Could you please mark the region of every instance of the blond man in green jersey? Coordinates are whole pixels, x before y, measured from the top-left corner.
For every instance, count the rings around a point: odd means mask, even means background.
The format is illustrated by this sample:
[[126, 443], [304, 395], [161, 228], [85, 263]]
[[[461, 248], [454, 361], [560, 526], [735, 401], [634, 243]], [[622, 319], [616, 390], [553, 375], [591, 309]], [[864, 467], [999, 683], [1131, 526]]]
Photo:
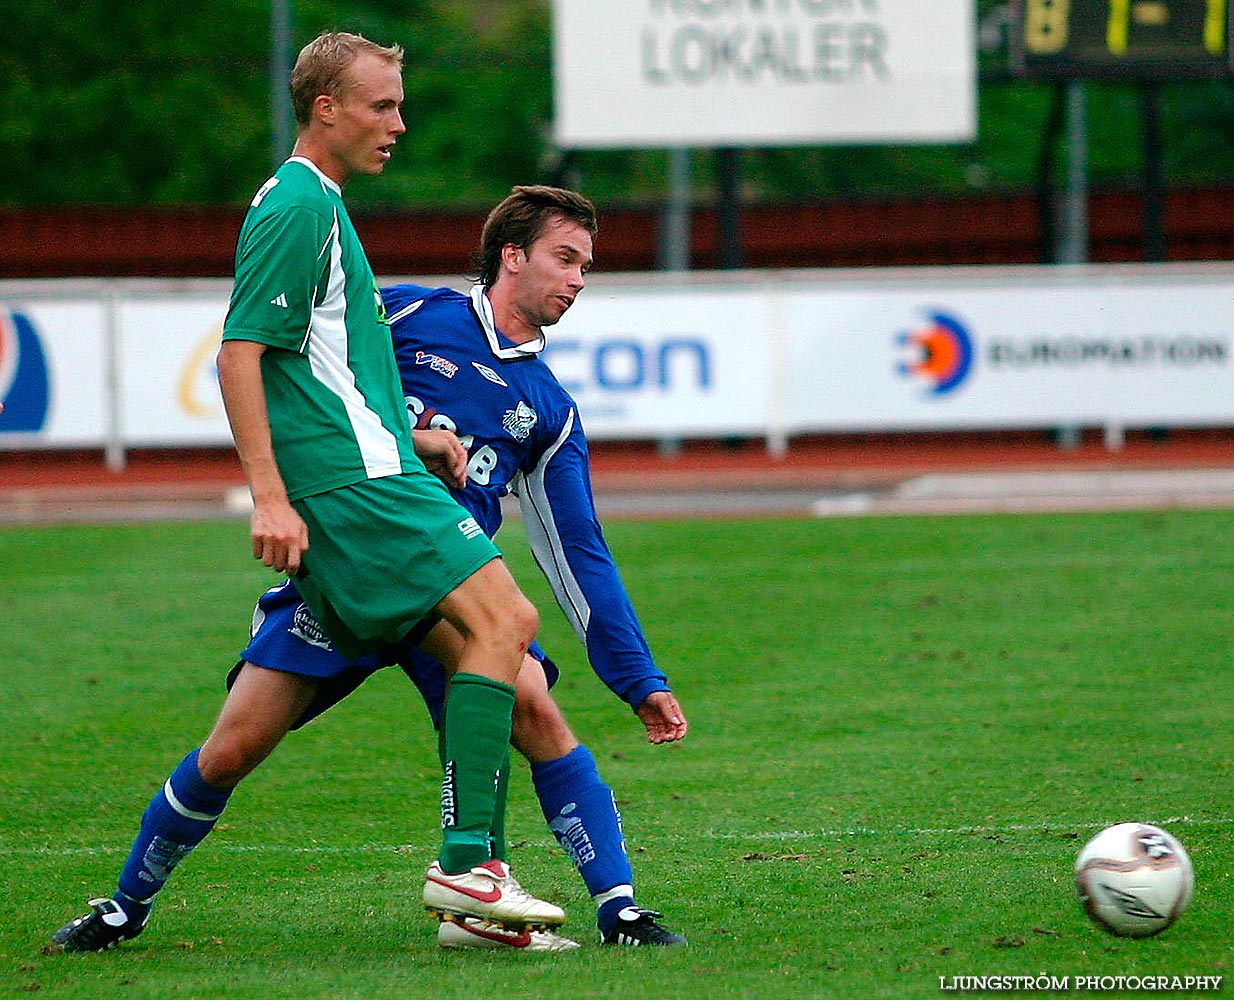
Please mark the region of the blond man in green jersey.
[[[299, 131], [292, 155], [254, 197], [238, 240], [235, 283], [218, 358], [219, 379], [235, 443], [254, 503], [251, 525], [252, 551], [266, 566], [295, 576], [302, 596], [337, 648], [352, 657], [409, 635], [417, 637], [442, 618], [453, 624], [463, 640], [443, 722], [442, 844], [424, 882], [423, 904], [443, 919], [475, 917], [512, 927], [548, 928], [565, 922], [561, 908], [527, 894], [492, 851], [499, 773], [510, 740], [515, 678], [538, 626], [537, 611], [518, 589], [490, 539], [416, 455], [384, 311], [371, 268], [341, 199], [342, 186], [353, 174], [380, 174], [402, 133], [402, 52], [345, 32], [322, 35], [300, 51], [290, 84]], [[147, 808], [114, 898], [91, 900], [91, 912], [55, 932], [54, 942], [69, 951], [104, 950], [142, 931], [157, 893], [178, 863], [211, 831], [235, 785], [265, 759], [312, 701], [318, 685], [313, 677], [244, 665], [207, 740], [183, 759]]]

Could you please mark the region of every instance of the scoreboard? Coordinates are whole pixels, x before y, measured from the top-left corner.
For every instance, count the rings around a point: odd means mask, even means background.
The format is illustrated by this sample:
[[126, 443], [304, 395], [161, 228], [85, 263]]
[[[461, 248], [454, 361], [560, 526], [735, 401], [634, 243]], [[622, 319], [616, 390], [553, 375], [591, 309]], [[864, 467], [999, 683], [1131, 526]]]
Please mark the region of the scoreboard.
[[1229, 73], [1229, 0], [1016, 0], [1010, 48], [1013, 69], [1017, 75], [1053, 79], [1112, 78], [1161, 80], [1220, 76]]

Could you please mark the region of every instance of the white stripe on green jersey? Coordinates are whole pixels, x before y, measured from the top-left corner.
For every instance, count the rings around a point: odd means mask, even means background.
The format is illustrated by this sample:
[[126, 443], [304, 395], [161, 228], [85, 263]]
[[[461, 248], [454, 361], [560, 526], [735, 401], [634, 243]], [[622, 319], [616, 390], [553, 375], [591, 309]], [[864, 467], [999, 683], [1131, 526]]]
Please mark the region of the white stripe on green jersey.
[[417, 468], [384, 311], [370, 265], [347, 214], [339, 187], [306, 159], [291, 158], [262, 187], [248, 210], [237, 247], [236, 279], [223, 336], [267, 344], [262, 369], [276, 458], [291, 499]]

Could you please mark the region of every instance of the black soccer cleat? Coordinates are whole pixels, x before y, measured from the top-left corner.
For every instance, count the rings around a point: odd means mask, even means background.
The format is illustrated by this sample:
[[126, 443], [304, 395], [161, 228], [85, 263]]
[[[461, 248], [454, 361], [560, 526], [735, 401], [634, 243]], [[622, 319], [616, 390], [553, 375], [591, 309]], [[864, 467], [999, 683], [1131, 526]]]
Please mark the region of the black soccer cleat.
[[144, 930], [146, 920], [135, 925], [116, 901], [108, 898], [98, 898], [88, 901], [92, 911], [62, 927], [52, 935], [52, 942], [66, 952], [101, 952], [113, 948], [122, 941], [134, 938]]
[[683, 946], [689, 944], [685, 937], [670, 931], [658, 922], [663, 914], [638, 907], [625, 907], [619, 912], [616, 924], [602, 939], [603, 945], [642, 946]]

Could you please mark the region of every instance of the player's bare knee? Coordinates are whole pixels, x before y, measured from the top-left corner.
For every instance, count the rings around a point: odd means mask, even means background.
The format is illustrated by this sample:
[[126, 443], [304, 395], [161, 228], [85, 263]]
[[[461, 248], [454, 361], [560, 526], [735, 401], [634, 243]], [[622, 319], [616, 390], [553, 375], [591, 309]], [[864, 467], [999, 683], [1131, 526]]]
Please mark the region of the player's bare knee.
[[516, 700], [513, 715], [514, 725], [518, 728], [544, 733], [562, 730], [567, 731], [564, 720], [556, 706], [550, 699], [524, 699], [520, 698]]
[[223, 741], [215, 742], [207, 741], [199, 753], [198, 762], [198, 769], [203, 780], [208, 784], [218, 788], [232, 788], [237, 784], [260, 763], [260, 757], [256, 760], [238, 744]]
[[[577, 745], [577, 741], [569, 727], [562, 712], [541, 679], [539, 684], [531, 684], [521, 681], [517, 688], [512, 723], [512, 741], [516, 749], [533, 762], [555, 759], [566, 754]], [[537, 663], [533, 669], [541, 671], [541, 666]]]
[[216, 732], [205, 741], [198, 754], [198, 769], [203, 779], [209, 784], [219, 788], [230, 788], [235, 786], [245, 777], [254, 770], [268, 757], [277, 741], [272, 742], [237, 731]]
[[546, 712], [538, 705], [520, 705], [516, 703], [513, 719], [511, 741], [516, 750], [534, 764], [557, 759], [566, 755], [579, 744], [558, 710]]
[[539, 614], [533, 603], [523, 594], [503, 563], [495, 563], [488, 598], [496, 603], [496, 611], [500, 618], [502, 627], [509, 632], [522, 650], [529, 646], [539, 628]]
[[511, 609], [511, 623], [520, 634], [519, 639], [522, 649], [525, 650], [531, 643], [539, 629], [539, 613], [535, 606], [520, 593], [515, 607]]
[[519, 593], [507, 597], [499, 606], [492, 607], [473, 625], [472, 634], [490, 639], [495, 644], [520, 657], [526, 652], [535, 636], [539, 626], [539, 615], [534, 605]]

